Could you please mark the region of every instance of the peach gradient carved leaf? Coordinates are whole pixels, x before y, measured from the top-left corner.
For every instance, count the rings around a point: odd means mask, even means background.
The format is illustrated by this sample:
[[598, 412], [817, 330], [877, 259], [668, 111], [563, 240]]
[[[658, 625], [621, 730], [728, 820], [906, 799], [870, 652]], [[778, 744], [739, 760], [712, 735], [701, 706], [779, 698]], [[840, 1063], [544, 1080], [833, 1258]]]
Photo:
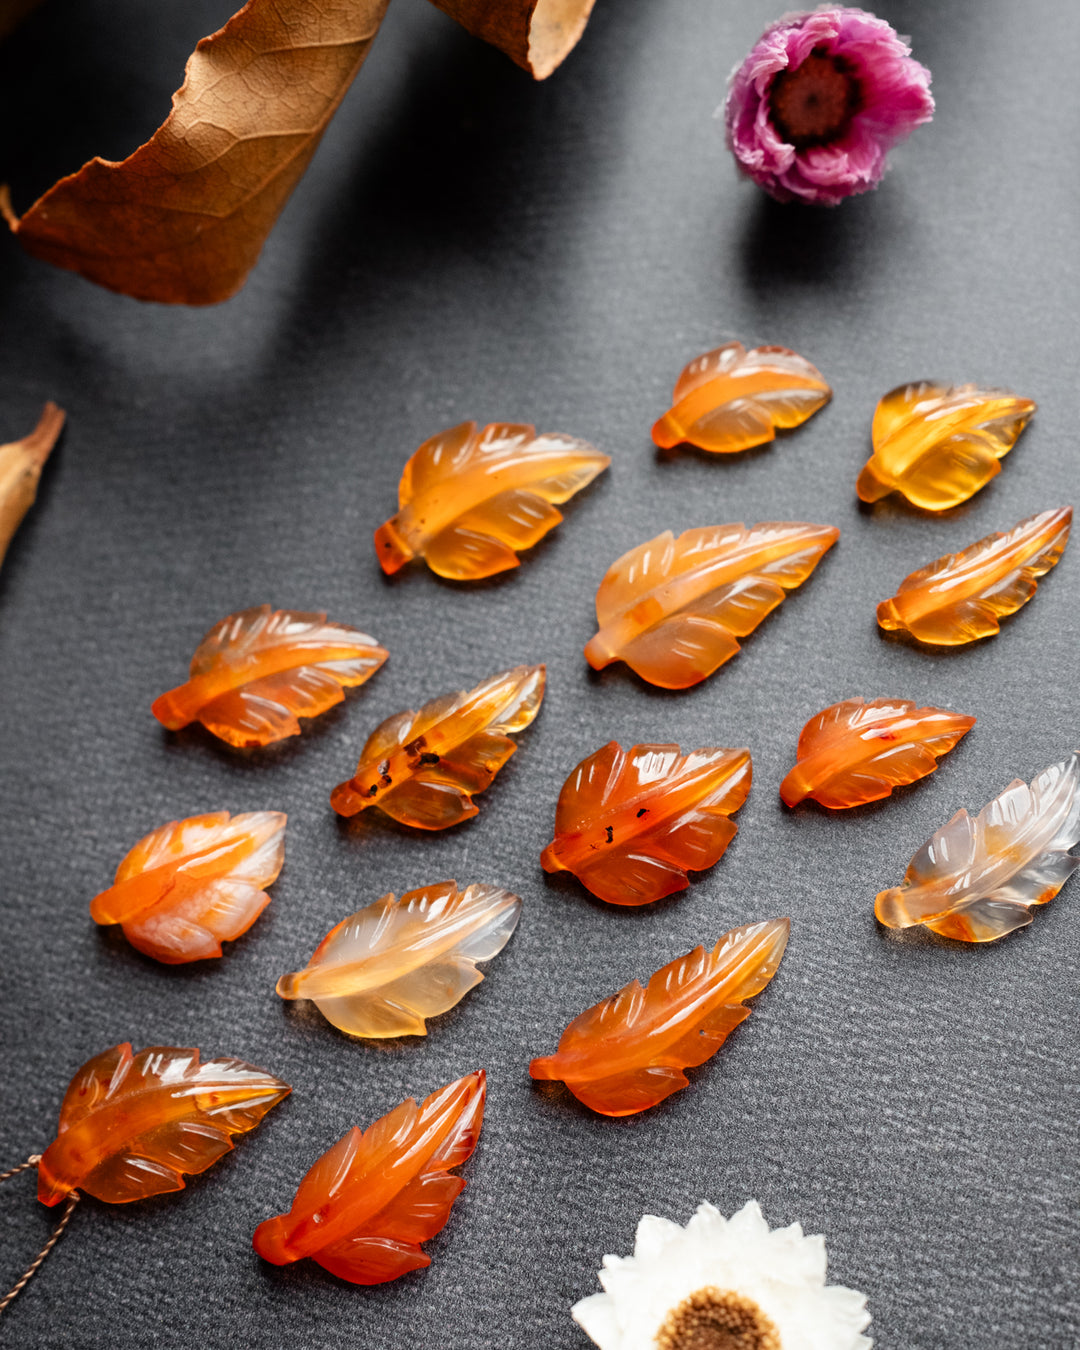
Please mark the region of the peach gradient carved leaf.
[[730, 817], [744, 803], [752, 782], [749, 750], [708, 747], [682, 756], [678, 745], [638, 744], [626, 751], [612, 741], [579, 764], [562, 787], [556, 810], [555, 837], [540, 857], [546, 872], [571, 871], [594, 895], [614, 905], [644, 905], [687, 887], [687, 870], [702, 871], [716, 864], [738, 831]]
[[517, 747], [509, 736], [529, 726], [539, 710], [545, 688], [545, 666], [518, 666], [488, 678], [470, 691], [445, 695], [424, 705], [419, 712], [407, 711], [391, 716], [373, 732], [364, 746], [355, 775], [332, 790], [331, 805], [338, 814], [349, 817], [374, 805], [401, 823], [432, 831], [453, 825], [478, 814], [471, 796], [486, 789]]
[[561, 1080], [579, 1100], [601, 1115], [624, 1116], [646, 1110], [689, 1084], [683, 1069], [703, 1064], [717, 1052], [731, 1031], [751, 1013], [743, 1002], [762, 990], [776, 972], [787, 943], [791, 923], [786, 917], [740, 927], [725, 934], [710, 953], [702, 946], [656, 971], [645, 988], [636, 980], [579, 1016], [563, 1032], [556, 1055], [534, 1059], [529, 1070], [535, 1080]]
[[90, 916], [99, 924], [122, 924], [125, 937], [139, 950], [163, 963], [174, 964], [221, 955], [221, 941], [235, 939], [248, 930], [271, 899], [263, 889], [276, 879], [283, 863], [286, 817], [283, 813], [264, 811], [232, 816], [223, 811], [166, 824], [142, 839], [119, 864], [114, 885], [91, 901]]
[[842, 809], [889, 797], [895, 787], [912, 783], [935, 771], [938, 757], [950, 751], [975, 723], [975, 718], [931, 707], [918, 708], [912, 701], [882, 698], [867, 702], [859, 697], [833, 704], [806, 722], [799, 739], [796, 764], [781, 783], [780, 796], [789, 808], [809, 797], [830, 808]]
[[566, 501], [610, 465], [610, 459], [585, 442], [557, 434], [538, 436], [531, 425], [490, 424], [479, 430], [475, 422], [465, 422], [428, 439], [407, 462], [399, 487], [399, 512], [375, 531], [375, 549], [384, 572], [394, 573], [413, 557], [422, 556], [436, 574], [461, 581], [487, 577], [519, 565], [516, 551], [532, 547], [563, 519], [554, 504]]
[[672, 394], [673, 407], [656, 422], [651, 433], [655, 444], [664, 449], [686, 442], [713, 453], [733, 453], [772, 441], [776, 430], [800, 426], [829, 400], [832, 392], [817, 368], [794, 352], [779, 346], [763, 346], [748, 351], [736, 340], [696, 358], [683, 369]]
[[279, 1266], [309, 1257], [341, 1279], [364, 1285], [383, 1283], [430, 1264], [430, 1258], [419, 1246], [442, 1229], [465, 1182], [449, 1170], [463, 1164], [475, 1150], [482, 1123], [485, 1098], [485, 1071], [478, 1070], [429, 1095], [419, 1106], [411, 1097], [363, 1131], [355, 1127], [314, 1163], [300, 1184], [289, 1213], [263, 1221], [256, 1230], [252, 1242], [258, 1255]]
[[1010, 451], [1037, 407], [1034, 402], [1001, 390], [984, 389], [972, 384], [953, 387], [926, 381], [903, 385], [887, 393], [878, 404], [872, 428], [874, 452], [857, 479], [857, 495], [865, 502], [874, 502], [896, 490], [917, 507], [933, 511], [949, 509], [968, 499], [1000, 472], [1000, 459]]
[[973, 820], [963, 808], [913, 856], [901, 885], [877, 894], [875, 912], [879, 922], [891, 928], [904, 929], [921, 924], [940, 935], [969, 942], [990, 942], [1032, 922], [1032, 907], [1051, 900], [1080, 863], [1068, 850], [1080, 841], [1080, 759], [1075, 753], [1066, 761], [1050, 766], [1028, 785], [1017, 778]]
[[1057, 564], [1068, 541], [1072, 517], [1071, 506], [1029, 516], [1008, 532], [991, 534], [955, 554], [949, 554], [905, 577], [895, 595], [877, 606], [877, 620], [882, 629], [906, 632], [925, 644], [958, 646], [999, 633], [999, 619], [1014, 613], [1030, 600], [1037, 590], [1037, 580]]
[[343, 687], [361, 686], [381, 667], [389, 654], [365, 633], [326, 620], [326, 614], [272, 609], [267, 604], [226, 616], [206, 635], [192, 658], [188, 682], [158, 697], [151, 711], [164, 726], [175, 731], [196, 720], [221, 739], [236, 747], [263, 746], [299, 733], [298, 717], [313, 718], [344, 700]]
[[494, 45], [539, 80], [549, 76], [574, 47], [584, 31], [595, 0], [432, 0], [438, 7], [456, 20], [471, 33]]
[[484, 978], [476, 964], [496, 957], [511, 937], [521, 912], [521, 898], [495, 886], [475, 884], [461, 892], [453, 880], [417, 889], [398, 898], [390, 893], [345, 919], [325, 937], [304, 969], [280, 977], [276, 992], [284, 999], [310, 998], [329, 1021], [345, 1033], [371, 1038], [426, 1034], [425, 1020], [451, 1009]]
[[88, 1061], [72, 1079], [62, 1105], [57, 1136], [39, 1163], [39, 1200], [52, 1207], [76, 1188], [109, 1203], [124, 1203], [184, 1188], [183, 1174], [201, 1173], [232, 1148], [231, 1137], [251, 1130], [291, 1090], [286, 1083], [240, 1060], [226, 1057], [200, 1064], [198, 1049], [152, 1046], [133, 1055], [131, 1045], [123, 1042]]
[[35, 499], [42, 470], [64, 426], [65, 414], [58, 406], [48, 401], [34, 430], [20, 440], [0, 446], [0, 566], [3, 561], [12, 538]]
[[219, 31], [201, 41], [188, 62], [184, 86], [174, 95], [172, 112], [152, 138], [121, 163], [94, 158], [79, 171], [59, 181], [18, 220], [4, 201], [9, 224], [24, 247], [35, 256], [138, 299], [197, 305], [215, 303], [230, 297], [243, 283], [281, 209], [310, 162], [322, 134], [368, 53], [388, 0], [251, 0]]
[[684, 688], [699, 683], [740, 650], [737, 638], [750, 634], [785, 597], [786, 592], [802, 584], [840, 534], [835, 527], [789, 522], [769, 522], [747, 527], [740, 523], [687, 530], [676, 539], [670, 530], [628, 552], [611, 566], [595, 596], [599, 631], [585, 647], [586, 660], [597, 670], [621, 659], [646, 681], [666, 688]]

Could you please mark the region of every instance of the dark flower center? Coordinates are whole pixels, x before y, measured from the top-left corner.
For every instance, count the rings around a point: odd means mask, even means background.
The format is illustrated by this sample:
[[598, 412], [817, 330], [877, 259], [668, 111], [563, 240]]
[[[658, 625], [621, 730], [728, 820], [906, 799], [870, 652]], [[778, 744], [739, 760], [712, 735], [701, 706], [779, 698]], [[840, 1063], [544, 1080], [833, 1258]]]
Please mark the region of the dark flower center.
[[780, 72], [774, 79], [769, 94], [770, 115], [775, 128], [783, 140], [800, 150], [831, 143], [844, 135], [862, 105], [862, 88], [853, 63], [845, 57], [831, 54], [823, 47], [817, 47], [797, 68]]
[[655, 1339], [658, 1350], [782, 1350], [780, 1339], [774, 1324], [754, 1301], [739, 1293], [707, 1287], [697, 1291], [669, 1312]]

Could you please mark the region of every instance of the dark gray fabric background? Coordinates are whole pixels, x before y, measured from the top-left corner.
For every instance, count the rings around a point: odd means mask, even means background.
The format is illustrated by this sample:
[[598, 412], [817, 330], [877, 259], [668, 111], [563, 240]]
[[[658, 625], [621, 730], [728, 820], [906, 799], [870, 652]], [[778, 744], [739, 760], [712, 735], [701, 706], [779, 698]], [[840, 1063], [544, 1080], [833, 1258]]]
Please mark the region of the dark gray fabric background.
[[[1026, 931], [985, 949], [893, 937], [874, 923], [872, 901], [937, 825], [1063, 757], [1077, 744], [1078, 542], [998, 639], [949, 654], [921, 651], [878, 632], [873, 608], [909, 570], [1031, 513], [1075, 499], [1079, 10], [1066, 0], [898, 0], [878, 5], [933, 70], [938, 115], [900, 151], [882, 190], [830, 213], [778, 208], [736, 177], [711, 119], [728, 71], [782, 6], [773, 0], [601, 0], [581, 48], [540, 87], [420, 0], [395, 0], [371, 57], [240, 297], [207, 312], [144, 306], [37, 263], [0, 240], [0, 440], [23, 434], [48, 396], [67, 407], [71, 423], [0, 577], [0, 795], [3, 998], [0, 1167], [48, 1144], [68, 1077], [113, 1042], [179, 1044], [246, 1058], [289, 1080], [295, 1092], [221, 1163], [178, 1195], [118, 1209], [85, 1201], [56, 1253], [0, 1324], [11, 1347], [584, 1348], [568, 1306], [591, 1291], [603, 1252], [629, 1253], [642, 1211], [685, 1221], [703, 1197], [729, 1212], [756, 1196], [769, 1220], [827, 1234], [833, 1279], [868, 1292], [879, 1350], [1057, 1350], [1077, 1344], [1077, 988], [1080, 882], [1072, 882]], [[286, 1206], [309, 1163], [344, 1132], [481, 1064], [490, 1074], [489, 1110], [465, 1190], [424, 1271], [373, 1291], [346, 1286], [313, 1266], [271, 1269], [249, 1247], [255, 1224]], [[228, 16], [229, 0], [48, 0], [0, 54], [1, 168], [19, 207], [94, 152], [121, 158], [159, 124], [193, 42]], [[597, 582], [615, 556], [663, 529], [774, 518], [837, 523], [843, 537], [813, 575], [713, 679], [682, 695], [650, 689], [620, 666], [595, 677], [582, 660]], [[539, 870], [559, 787], [576, 762], [609, 739], [751, 746], [755, 784], [728, 855], [680, 897], [641, 911], [619, 912]], [[407, 457], [428, 434], [463, 418], [527, 420], [594, 440], [615, 462], [517, 572], [471, 588], [442, 583], [420, 566], [384, 580], [371, 548]], [[582, 1008], [732, 926], [781, 913], [793, 917], [789, 955], [746, 1023], [684, 1093], [623, 1122], [593, 1117], [561, 1088], [533, 1089], [526, 1067]], [[307, 1005], [283, 1005], [272, 988], [341, 916], [381, 895], [448, 877], [505, 884], [526, 899], [520, 930], [477, 990], [419, 1041], [351, 1044]], [[148, 711], [219, 616], [262, 602], [318, 611], [372, 632], [392, 654], [372, 683], [293, 741], [257, 754], [234, 754], [197, 729], [166, 735]], [[218, 961], [164, 969], [89, 921], [87, 905], [137, 838], [166, 820], [220, 808], [288, 810], [287, 860], [266, 915]], [[379, 719], [520, 661], [548, 662], [546, 704], [471, 824], [437, 835], [412, 834], [377, 818], [344, 827], [326, 801]], [[876, 398], [899, 382], [926, 376], [1000, 383], [1039, 400], [1039, 413], [993, 485], [954, 513], [930, 519], [893, 501], [861, 509], [853, 495]], [[776, 792], [807, 717], [853, 694], [902, 696], [975, 714], [979, 724], [931, 779], [851, 814], [783, 809]], [[777, 446], [726, 460], [655, 453], [648, 433], [684, 360], [733, 336], [790, 345], [818, 364], [835, 388], [833, 404]], [[23, 1176], [0, 1190], [0, 1284], [12, 1282], [54, 1221]]]

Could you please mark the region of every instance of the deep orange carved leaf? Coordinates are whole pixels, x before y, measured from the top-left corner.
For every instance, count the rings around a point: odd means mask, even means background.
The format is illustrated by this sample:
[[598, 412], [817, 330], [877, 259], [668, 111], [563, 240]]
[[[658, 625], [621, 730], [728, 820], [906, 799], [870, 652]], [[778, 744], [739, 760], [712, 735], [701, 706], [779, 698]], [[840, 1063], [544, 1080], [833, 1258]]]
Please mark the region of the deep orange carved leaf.
[[744, 802], [751, 785], [751, 761], [748, 749], [705, 748], [683, 756], [677, 745], [639, 744], [626, 751], [613, 741], [580, 763], [565, 782], [557, 804], [554, 841], [544, 850], [541, 860], [546, 872], [570, 871], [596, 896], [615, 905], [643, 905], [687, 887], [687, 870], [701, 871], [717, 863], [738, 830], [730, 817]]
[[153, 1046], [133, 1055], [131, 1045], [123, 1042], [88, 1061], [72, 1079], [62, 1104], [57, 1137], [39, 1162], [39, 1200], [52, 1207], [76, 1188], [110, 1203], [124, 1203], [184, 1188], [183, 1174], [201, 1173], [232, 1148], [231, 1137], [251, 1130], [291, 1090], [286, 1083], [240, 1060], [226, 1057], [200, 1064], [198, 1049]]
[[64, 426], [65, 414], [58, 406], [48, 401], [34, 430], [18, 441], [0, 445], [0, 566], [3, 561], [12, 538], [35, 499], [42, 470]]
[[446, 695], [426, 704], [419, 712], [405, 711], [385, 720], [367, 739], [355, 775], [332, 790], [331, 807], [343, 817], [376, 806], [399, 822], [431, 831], [453, 825], [478, 814], [471, 796], [486, 789], [517, 748], [509, 736], [527, 727], [537, 715], [545, 689], [545, 666], [518, 666], [491, 677], [470, 691]]
[[842, 809], [889, 797], [895, 787], [912, 783], [935, 771], [938, 757], [950, 751], [975, 723], [976, 719], [932, 707], [919, 708], [911, 701], [883, 698], [869, 702], [855, 697], [830, 706], [807, 721], [798, 740], [797, 763], [781, 783], [780, 797], [790, 808], [809, 796], [828, 808]]
[[461, 23], [469, 32], [496, 46], [540, 81], [550, 75], [577, 43], [583, 33], [595, 0], [432, 0], [438, 7]]
[[221, 955], [221, 941], [233, 940], [249, 929], [270, 900], [264, 889], [278, 877], [284, 858], [285, 814], [267, 811], [233, 815], [221, 812], [168, 823], [143, 838], [126, 856], [117, 870], [115, 884], [91, 901], [90, 914], [97, 924], [122, 924], [125, 936], [138, 950], [169, 965]]
[[419, 1244], [439, 1232], [448, 1220], [453, 1203], [464, 1187], [464, 1180], [448, 1173], [472, 1156], [481, 1129], [486, 1091], [484, 1070], [478, 1070], [429, 1095], [419, 1106], [411, 1097], [363, 1131], [355, 1127], [315, 1162], [301, 1183], [288, 1214], [265, 1220], [256, 1230], [252, 1242], [258, 1255], [279, 1266], [310, 1257], [339, 1278], [363, 1285], [380, 1284], [431, 1263]]
[[298, 717], [313, 718], [344, 700], [343, 687], [361, 686], [380, 668], [389, 654], [365, 633], [326, 620], [326, 614], [271, 609], [267, 604], [226, 616], [207, 634], [192, 657], [189, 682], [158, 697], [151, 710], [165, 727], [175, 731], [196, 720], [217, 736], [236, 747], [263, 746], [299, 733]]
[[399, 486], [399, 512], [375, 531], [375, 550], [385, 573], [396, 573], [408, 560], [421, 555], [436, 574], [456, 580], [472, 580], [487, 577], [520, 565], [516, 551], [532, 547], [563, 519], [553, 503], [564, 503], [606, 468], [611, 460], [586, 442], [556, 434], [537, 436], [532, 425], [490, 424], [479, 430], [475, 422], [465, 422], [428, 439], [407, 462]]
[[715, 453], [735, 453], [773, 440], [777, 429], [789, 429], [802, 424], [828, 401], [832, 392], [817, 368], [791, 350], [771, 345], [747, 351], [737, 340], [696, 358], [683, 369], [672, 394], [673, 407], [653, 426], [653, 442], [665, 449], [686, 442]]
[[835, 527], [772, 521], [747, 528], [742, 523], [687, 530], [676, 539], [669, 530], [624, 555], [612, 565], [597, 591], [596, 613], [600, 631], [586, 644], [585, 657], [595, 670], [622, 659], [642, 678], [660, 687], [683, 688], [699, 683], [740, 650], [737, 638], [751, 633], [784, 598], [787, 591], [800, 586], [840, 535]]
[[368, 53], [388, 0], [251, 0], [219, 31], [198, 43], [169, 117], [149, 141], [120, 163], [95, 158], [56, 184], [18, 220], [4, 200], [9, 225], [29, 253], [138, 299], [197, 305], [221, 302], [241, 287], [286, 200], [312, 158], [322, 134]]
[[764, 988], [778, 968], [789, 936], [790, 922], [786, 917], [733, 929], [709, 952], [702, 946], [655, 972], [644, 989], [637, 980], [579, 1016], [563, 1032], [556, 1055], [532, 1060], [529, 1073], [536, 1080], [561, 1080], [579, 1100], [602, 1115], [625, 1116], [645, 1110], [689, 1084], [683, 1069], [703, 1064], [717, 1052], [731, 1031], [751, 1013], [743, 1003]]
[[972, 384], [953, 387], [926, 381], [896, 387], [880, 400], [872, 424], [873, 453], [857, 480], [857, 494], [863, 501], [874, 502], [895, 491], [923, 509], [937, 511], [954, 507], [971, 497], [1002, 470], [999, 461], [1010, 451], [1038, 406], [1034, 402], [1002, 390], [980, 388]]
[[904, 631], [926, 644], [958, 646], [999, 633], [999, 619], [1017, 611], [1036, 593], [1038, 579], [1056, 565], [1068, 541], [1072, 517], [1071, 506], [1030, 516], [1006, 533], [992, 533], [958, 553], [946, 555], [907, 576], [894, 596], [877, 606], [877, 621], [884, 630]]

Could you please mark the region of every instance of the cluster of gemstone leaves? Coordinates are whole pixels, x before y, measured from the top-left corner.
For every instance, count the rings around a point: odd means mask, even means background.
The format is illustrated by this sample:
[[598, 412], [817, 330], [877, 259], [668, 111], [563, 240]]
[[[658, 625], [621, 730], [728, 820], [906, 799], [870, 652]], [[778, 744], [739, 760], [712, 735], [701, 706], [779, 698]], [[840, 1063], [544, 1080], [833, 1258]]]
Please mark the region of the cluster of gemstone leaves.
[[[370, 1285], [429, 1264], [421, 1244], [445, 1225], [482, 1123], [486, 1078], [481, 1069], [348, 1134], [311, 1165], [287, 1214], [262, 1222], [252, 1239], [260, 1256], [279, 1265], [309, 1256], [342, 1279]], [[833, 526], [769, 521], [661, 533], [613, 563], [596, 593], [597, 632], [583, 653], [596, 670], [621, 660], [652, 685], [683, 690], [711, 676], [839, 539]], [[281, 1080], [234, 1059], [200, 1062], [198, 1050], [156, 1047], [134, 1054], [126, 1043], [100, 1054], [75, 1075], [62, 1107], [58, 1136], [39, 1163], [39, 1198], [52, 1205], [79, 1189], [114, 1203], [183, 1188], [183, 1176], [206, 1169], [290, 1090]], [[714, 867], [738, 831], [732, 819], [751, 789], [749, 749], [608, 743], [584, 759], [567, 778], [555, 806], [554, 837], [539, 859], [547, 872], [568, 871], [597, 898], [617, 906], [645, 906], [688, 886], [688, 873]], [[688, 1085], [685, 1069], [711, 1059], [780, 966], [790, 920], [777, 918], [739, 927], [587, 1009], [565, 1029], [555, 1053], [531, 1061], [533, 1079], [562, 1081], [588, 1108], [608, 1116], [634, 1115]], [[420, 556], [441, 576], [471, 581], [506, 569], [562, 519], [557, 509], [611, 462], [587, 443], [520, 425], [464, 424], [431, 438], [410, 459], [400, 480], [399, 509], [374, 535], [380, 564], [389, 573]], [[341, 1031], [367, 1039], [427, 1034], [427, 1021], [459, 1003], [513, 934], [523, 902], [497, 885], [444, 882], [376, 901], [336, 924], [303, 967], [277, 981], [282, 999], [308, 999]], [[1031, 908], [1053, 897], [1080, 861], [1067, 851], [1080, 839], [1080, 762], [1075, 755], [1026, 784], [1015, 781], [973, 820], [963, 809], [916, 853], [901, 884], [877, 896], [876, 917], [893, 929], [919, 925], [964, 942], [991, 941], [1031, 921]], [[376, 674], [388, 653], [366, 634], [316, 615], [265, 606], [226, 616], [197, 647], [187, 682], [156, 699], [153, 714], [172, 731], [196, 722], [233, 747], [264, 746], [287, 737]], [[90, 909], [96, 923], [121, 925], [128, 941], [154, 959], [172, 964], [213, 957], [257, 920], [283, 863], [286, 816], [269, 810], [232, 816], [223, 811], [165, 824], [136, 844]], [[409, 827], [439, 831], [469, 818], [544, 700], [545, 667], [521, 665], [387, 719], [370, 734], [353, 775], [330, 791], [330, 806], [343, 817], [376, 808]], [[887, 393], [873, 418], [873, 452], [856, 485], [865, 502], [896, 492], [931, 512], [957, 506], [990, 480], [1036, 408], [1005, 391], [916, 383]], [[898, 698], [850, 698], [823, 710], [806, 723], [779, 796], [791, 808], [808, 797], [835, 811], [878, 800], [932, 772], [976, 719]], [[878, 608], [878, 624], [925, 644], [953, 646], [986, 638], [1027, 601], [1066, 548], [1072, 509], [1047, 510], [912, 572]], [[806, 420], [831, 397], [813, 365], [787, 349], [729, 344], [688, 364], [652, 434], [661, 448], [688, 442], [712, 453], [740, 452]]]

